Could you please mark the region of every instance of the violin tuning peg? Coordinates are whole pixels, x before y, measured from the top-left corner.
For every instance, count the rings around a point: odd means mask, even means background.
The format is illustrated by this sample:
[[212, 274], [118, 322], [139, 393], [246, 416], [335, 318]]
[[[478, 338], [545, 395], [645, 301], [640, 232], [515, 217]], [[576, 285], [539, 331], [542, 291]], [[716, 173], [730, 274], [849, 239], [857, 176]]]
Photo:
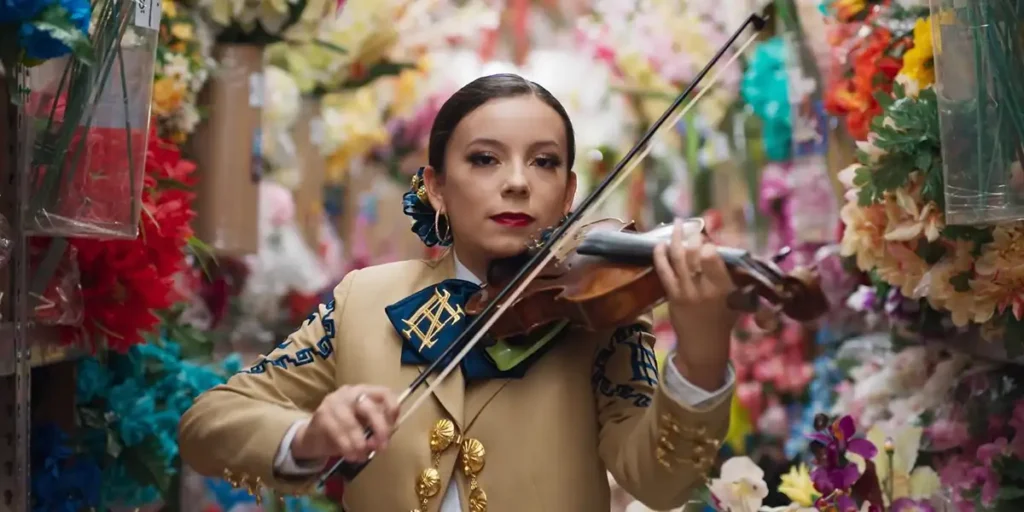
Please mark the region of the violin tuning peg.
[[792, 248], [788, 246], [784, 246], [774, 255], [771, 258], [772, 261], [777, 264], [783, 261], [792, 254]]

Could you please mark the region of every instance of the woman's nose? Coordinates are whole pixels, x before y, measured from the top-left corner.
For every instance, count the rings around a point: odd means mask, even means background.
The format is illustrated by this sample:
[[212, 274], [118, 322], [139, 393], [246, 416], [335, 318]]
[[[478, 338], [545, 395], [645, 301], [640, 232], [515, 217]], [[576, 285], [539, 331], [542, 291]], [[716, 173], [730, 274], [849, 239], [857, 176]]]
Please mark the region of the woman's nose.
[[529, 191], [529, 185], [525, 170], [525, 166], [521, 164], [515, 164], [511, 169], [507, 175], [504, 184], [503, 193], [509, 195], [528, 195]]

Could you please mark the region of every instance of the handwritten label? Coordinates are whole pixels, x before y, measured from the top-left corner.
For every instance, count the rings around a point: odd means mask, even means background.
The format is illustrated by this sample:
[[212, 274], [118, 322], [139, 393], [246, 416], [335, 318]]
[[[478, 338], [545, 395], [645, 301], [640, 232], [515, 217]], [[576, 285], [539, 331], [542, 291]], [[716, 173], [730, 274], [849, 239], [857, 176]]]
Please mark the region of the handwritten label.
[[135, 0], [136, 8], [134, 23], [136, 26], [145, 28], [156, 31], [159, 30], [162, 13], [162, 9], [161, 0]]
[[264, 105], [264, 79], [263, 74], [258, 72], [250, 74], [249, 79], [249, 103], [251, 107], [260, 108]]

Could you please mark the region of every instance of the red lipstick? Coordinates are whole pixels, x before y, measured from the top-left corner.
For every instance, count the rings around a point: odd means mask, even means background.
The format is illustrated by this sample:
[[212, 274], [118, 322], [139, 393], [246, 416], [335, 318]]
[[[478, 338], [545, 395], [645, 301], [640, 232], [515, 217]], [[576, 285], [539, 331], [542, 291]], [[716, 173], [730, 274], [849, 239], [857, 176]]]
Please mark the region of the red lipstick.
[[501, 225], [509, 227], [523, 227], [527, 226], [533, 222], [533, 217], [523, 213], [509, 212], [505, 212], [491, 217], [492, 220]]

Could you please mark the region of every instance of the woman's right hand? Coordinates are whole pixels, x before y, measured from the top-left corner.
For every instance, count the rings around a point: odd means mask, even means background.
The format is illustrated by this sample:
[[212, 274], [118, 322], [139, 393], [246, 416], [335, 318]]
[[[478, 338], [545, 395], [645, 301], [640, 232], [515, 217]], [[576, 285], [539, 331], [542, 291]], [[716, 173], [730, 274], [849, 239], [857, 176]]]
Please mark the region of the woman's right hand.
[[[319, 460], [336, 457], [341, 457], [350, 462], [361, 462], [366, 460], [371, 452], [385, 449], [395, 428], [399, 412], [399, 408], [395, 394], [390, 389], [379, 386], [360, 385], [356, 386], [343, 386], [324, 398], [309, 422], [299, 429], [291, 443], [291, 453], [295, 460]], [[373, 432], [373, 436], [366, 440], [365, 431], [369, 427]]]

